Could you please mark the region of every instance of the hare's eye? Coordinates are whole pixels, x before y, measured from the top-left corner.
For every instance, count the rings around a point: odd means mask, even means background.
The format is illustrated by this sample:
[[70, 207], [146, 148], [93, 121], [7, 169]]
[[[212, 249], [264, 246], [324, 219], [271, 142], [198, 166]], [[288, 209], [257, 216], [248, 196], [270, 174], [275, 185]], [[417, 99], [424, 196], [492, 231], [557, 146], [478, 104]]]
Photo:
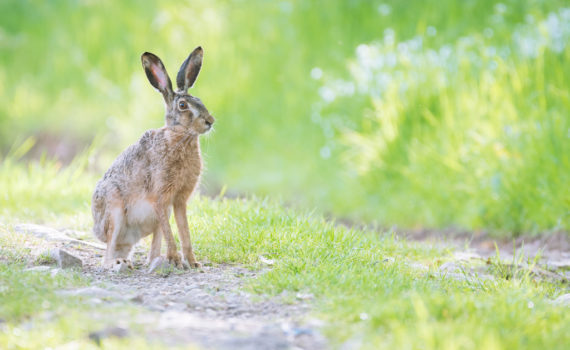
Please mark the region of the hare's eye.
[[187, 106], [186, 102], [182, 101], [180, 101], [178, 105], [181, 110], [182, 108], [182, 110], [187, 108]]

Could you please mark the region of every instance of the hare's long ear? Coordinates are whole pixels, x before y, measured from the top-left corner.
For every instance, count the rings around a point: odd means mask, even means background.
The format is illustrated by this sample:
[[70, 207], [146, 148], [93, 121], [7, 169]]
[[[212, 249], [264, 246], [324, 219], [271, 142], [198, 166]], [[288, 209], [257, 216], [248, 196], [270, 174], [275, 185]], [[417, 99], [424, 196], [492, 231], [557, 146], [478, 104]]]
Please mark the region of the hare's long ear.
[[174, 96], [174, 94], [171, 81], [161, 60], [155, 55], [146, 51], [141, 57], [142, 64], [148, 79], [152, 86], [162, 93], [165, 100], [167, 104], [171, 102]]
[[183, 63], [177, 75], [177, 85], [179, 90], [183, 91], [187, 91], [194, 83], [200, 71], [202, 63], [203, 55], [203, 50], [200, 46], [195, 48], [185, 61]]

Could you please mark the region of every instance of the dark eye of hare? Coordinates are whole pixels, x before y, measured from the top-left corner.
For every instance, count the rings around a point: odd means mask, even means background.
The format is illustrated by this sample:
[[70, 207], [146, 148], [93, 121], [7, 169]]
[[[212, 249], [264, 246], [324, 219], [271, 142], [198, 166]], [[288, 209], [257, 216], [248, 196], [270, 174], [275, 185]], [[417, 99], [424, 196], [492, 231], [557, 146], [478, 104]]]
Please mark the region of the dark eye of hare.
[[182, 110], [187, 108], [187, 105], [185, 101], [180, 101], [178, 105], [181, 110], [182, 108]]

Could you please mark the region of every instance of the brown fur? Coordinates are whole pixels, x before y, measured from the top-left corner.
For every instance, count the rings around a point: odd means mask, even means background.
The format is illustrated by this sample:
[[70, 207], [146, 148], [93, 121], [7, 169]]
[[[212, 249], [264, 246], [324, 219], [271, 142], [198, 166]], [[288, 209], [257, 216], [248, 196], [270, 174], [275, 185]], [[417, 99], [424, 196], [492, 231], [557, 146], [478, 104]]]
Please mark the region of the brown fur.
[[[94, 235], [108, 245], [104, 261], [108, 267], [121, 260], [129, 259], [134, 245], [143, 237], [154, 234], [148, 258], [149, 262], [160, 254], [161, 237], [164, 236], [167, 246], [167, 259], [181, 268], [183, 260], [194, 267], [198, 267], [192, 248], [186, 214], [186, 203], [199, 182], [202, 166], [199, 141], [199, 135], [209, 131], [214, 120], [200, 100], [188, 94], [185, 90], [194, 83], [202, 62], [202, 48], [195, 49], [182, 66], [178, 75], [184, 77], [178, 83], [179, 90], [174, 92], [169, 78], [160, 59], [152, 54], [146, 52], [141, 58], [148, 78], [152, 85], [162, 93], [166, 104], [166, 125], [162, 128], [145, 132], [138, 142], [125, 150], [114, 162], [96, 186], [92, 200], [92, 211], [94, 222]], [[182, 257], [178, 254], [168, 219], [173, 208], [182, 246]]]

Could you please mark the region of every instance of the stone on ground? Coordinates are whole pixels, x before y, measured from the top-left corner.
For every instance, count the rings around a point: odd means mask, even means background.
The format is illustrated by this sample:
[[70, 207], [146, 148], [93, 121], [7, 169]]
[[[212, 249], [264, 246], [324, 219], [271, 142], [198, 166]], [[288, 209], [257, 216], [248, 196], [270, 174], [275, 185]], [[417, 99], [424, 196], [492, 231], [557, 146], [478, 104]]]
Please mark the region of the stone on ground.
[[66, 251], [58, 248], [55, 248], [50, 251], [50, 256], [56, 261], [58, 266], [63, 269], [70, 268], [82, 268], [83, 264], [81, 259]]
[[107, 338], [113, 337], [118, 338], [126, 338], [129, 334], [128, 330], [125, 328], [113, 326], [109, 327], [103, 329], [99, 331], [93, 332], [89, 334], [89, 338], [95, 342], [99, 347], [101, 344], [101, 340]]
[[149, 264], [148, 273], [164, 273], [170, 271], [173, 267], [174, 266], [170, 264], [168, 260], [161, 256], [159, 256], [152, 260], [153, 261]]

